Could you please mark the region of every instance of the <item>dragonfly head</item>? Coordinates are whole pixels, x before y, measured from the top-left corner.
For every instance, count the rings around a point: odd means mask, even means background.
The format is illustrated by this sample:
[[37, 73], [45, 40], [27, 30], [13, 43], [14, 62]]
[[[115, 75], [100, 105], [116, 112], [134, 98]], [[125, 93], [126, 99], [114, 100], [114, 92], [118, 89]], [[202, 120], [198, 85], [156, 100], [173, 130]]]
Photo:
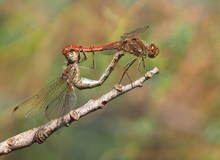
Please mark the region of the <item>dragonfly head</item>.
[[62, 52], [65, 57], [65, 53], [66, 55], [70, 50], [71, 52], [71, 46], [69, 45], [67, 46], [64, 48], [63, 48]]
[[76, 52], [72, 51], [68, 51], [70, 52], [66, 52], [64, 55], [67, 60], [69, 64], [77, 63], [79, 60], [79, 56]]
[[154, 58], [158, 55], [160, 51], [159, 52], [159, 47], [152, 43], [152, 44], [146, 46], [147, 54], [149, 58]]

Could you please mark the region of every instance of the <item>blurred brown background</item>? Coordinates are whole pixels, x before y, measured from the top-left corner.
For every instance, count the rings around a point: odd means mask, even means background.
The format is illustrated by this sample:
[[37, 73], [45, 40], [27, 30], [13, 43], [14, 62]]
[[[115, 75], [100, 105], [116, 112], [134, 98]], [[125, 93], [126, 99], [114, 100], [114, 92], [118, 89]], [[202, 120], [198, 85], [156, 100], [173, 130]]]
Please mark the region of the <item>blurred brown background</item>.
[[[205, 160], [220, 160], [220, 98], [219, 94], [220, 70], [219, 62], [220, 58], [219, 38], [220, 32], [220, 1], [190, 0], [183, 1], [177, 0], [161, 0], [155, 1], [139, 0], [135, 1], [129, 0], [125, 1], [97, 0], [92, 1], [48, 0], [30, 1], [26, 0], [8, 1], [1, 0], [0, 5], [0, 132], [0, 141], [25, 130], [24, 127], [16, 125], [11, 117], [11, 112], [14, 106], [31, 96], [46, 84], [55, 78], [60, 76], [62, 72], [62, 67], [65, 63], [61, 51], [64, 46], [71, 44], [86, 46], [95, 46], [118, 40], [123, 33], [147, 25], [151, 27], [140, 36], [148, 43], [155, 43], [159, 45], [161, 53], [157, 58], [148, 60], [146, 66], [150, 69], [156, 66], [160, 69], [160, 74], [145, 83], [143, 87], [120, 97], [107, 105], [104, 110], [91, 114], [69, 127], [63, 129], [51, 137], [42, 145], [34, 145], [28, 148], [14, 152], [1, 158], [5, 160], [20, 159], [25, 160], [42, 158], [57, 160], [61, 159], [120, 160], [192, 160], [196, 159]], [[96, 98], [109, 90], [118, 82], [123, 70], [122, 66], [133, 57], [128, 55], [122, 59], [113, 73], [103, 86], [90, 90], [76, 91], [78, 99], [78, 107], [91, 98]], [[113, 56], [96, 54], [97, 70], [89, 70], [81, 69], [81, 76], [97, 80], [107, 66]], [[134, 65], [128, 72], [134, 80], [141, 76]], [[85, 66], [91, 66], [91, 56], [89, 61], [81, 65]], [[129, 79], [124, 78], [123, 84], [129, 83]]]

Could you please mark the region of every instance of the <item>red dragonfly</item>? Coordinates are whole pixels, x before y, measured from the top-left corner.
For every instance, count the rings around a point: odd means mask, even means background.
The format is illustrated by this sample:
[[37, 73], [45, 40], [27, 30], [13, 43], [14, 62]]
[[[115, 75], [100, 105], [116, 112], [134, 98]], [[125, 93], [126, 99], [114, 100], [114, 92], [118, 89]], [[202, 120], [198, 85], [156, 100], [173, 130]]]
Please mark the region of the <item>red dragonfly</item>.
[[124, 66], [125, 71], [123, 74], [121, 79], [119, 83], [120, 83], [124, 75], [131, 65], [139, 58], [140, 58], [140, 60], [137, 68], [139, 69], [141, 62], [143, 63], [144, 70], [145, 68], [145, 64], [144, 59], [147, 57], [151, 58], [155, 58], [159, 53], [159, 47], [152, 43], [148, 45], [149, 44], [145, 44], [145, 43], [142, 39], [138, 38], [149, 26], [144, 26], [146, 27], [139, 28], [128, 33], [124, 33], [120, 38], [122, 38], [118, 41], [113, 42], [105, 45], [94, 47], [86, 47], [71, 45], [66, 46], [62, 51], [63, 55], [64, 55], [70, 51], [73, 51], [82, 52], [84, 56], [84, 60], [88, 59], [87, 58], [85, 53], [83, 52], [92, 52], [94, 55], [94, 52], [98, 51], [111, 50], [115, 49], [119, 51], [123, 51], [134, 55], [137, 57], [135, 58], [129, 62]]
[[12, 113], [14, 118], [21, 120], [25, 116], [26, 119], [33, 120], [43, 120], [45, 116], [47, 120], [55, 118], [62, 116], [66, 114], [73, 108], [76, 103], [77, 98], [75, 94], [75, 88], [82, 89], [88, 89], [96, 87], [102, 85], [111, 73], [119, 60], [122, 57], [121, 52], [117, 52], [112, 61], [109, 65], [105, 71], [98, 80], [94, 80], [81, 77], [80, 76], [79, 68], [80, 56], [78, 52], [71, 51], [71, 52], [66, 53], [65, 57], [68, 62], [63, 71], [62, 75], [58, 78], [51, 82], [42, 89], [35, 95], [29, 99], [14, 108]]

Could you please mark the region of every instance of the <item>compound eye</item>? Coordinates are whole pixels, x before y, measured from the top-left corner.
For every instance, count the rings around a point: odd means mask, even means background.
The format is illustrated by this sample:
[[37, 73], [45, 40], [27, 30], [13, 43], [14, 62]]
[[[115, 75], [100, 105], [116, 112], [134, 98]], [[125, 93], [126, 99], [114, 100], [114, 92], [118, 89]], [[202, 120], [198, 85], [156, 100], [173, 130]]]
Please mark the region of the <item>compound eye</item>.
[[76, 62], [77, 61], [77, 57], [78, 57], [76, 53], [74, 52], [67, 52], [65, 55], [66, 60], [67, 58], [68, 63], [72, 64]]
[[157, 46], [154, 44], [150, 44], [147, 48], [148, 53], [148, 57], [151, 58], [155, 58], [159, 53], [160, 52], [158, 46]]

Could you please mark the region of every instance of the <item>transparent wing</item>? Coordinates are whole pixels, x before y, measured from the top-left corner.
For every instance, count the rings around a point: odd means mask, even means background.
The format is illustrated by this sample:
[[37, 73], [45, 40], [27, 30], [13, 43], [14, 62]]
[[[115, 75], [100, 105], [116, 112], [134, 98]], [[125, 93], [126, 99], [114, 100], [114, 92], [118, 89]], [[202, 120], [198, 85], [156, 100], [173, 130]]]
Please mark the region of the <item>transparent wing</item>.
[[[74, 92], [67, 84], [66, 81], [61, 78], [58, 78], [51, 82], [41, 90], [34, 96], [14, 108], [13, 113], [13, 117], [16, 119], [21, 120], [25, 117], [27, 119], [37, 119], [41, 120], [46, 118], [50, 118], [51, 116], [54, 118], [64, 114], [64, 112], [66, 113], [70, 108], [70, 103], [74, 104], [77, 103], [73, 100], [76, 100]], [[53, 112], [57, 112], [55, 113], [49, 113], [50, 111]], [[72, 96], [74, 98], [69, 98]]]
[[73, 109], [76, 103], [77, 99], [76, 95], [75, 94], [74, 90], [72, 90], [69, 86], [67, 89], [63, 90], [63, 92], [46, 107], [45, 113], [45, 117], [48, 119], [52, 119], [63, 116], [68, 113], [71, 109]]
[[120, 40], [124, 40], [128, 38], [131, 38], [140, 36], [140, 34], [141, 34], [148, 28], [150, 27], [148, 26], [144, 26], [146, 27], [142, 27], [134, 30], [128, 33], [124, 33], [120, 38], [122, 39]]
[[113, 50], [109, 50], [102, 52], [104, 51], [100, 52], [102, 55], [108, 55], [106, 56], [111, 55], [112, 55], [116, 53], [117, 51], [117, 49], [111, 49]]

